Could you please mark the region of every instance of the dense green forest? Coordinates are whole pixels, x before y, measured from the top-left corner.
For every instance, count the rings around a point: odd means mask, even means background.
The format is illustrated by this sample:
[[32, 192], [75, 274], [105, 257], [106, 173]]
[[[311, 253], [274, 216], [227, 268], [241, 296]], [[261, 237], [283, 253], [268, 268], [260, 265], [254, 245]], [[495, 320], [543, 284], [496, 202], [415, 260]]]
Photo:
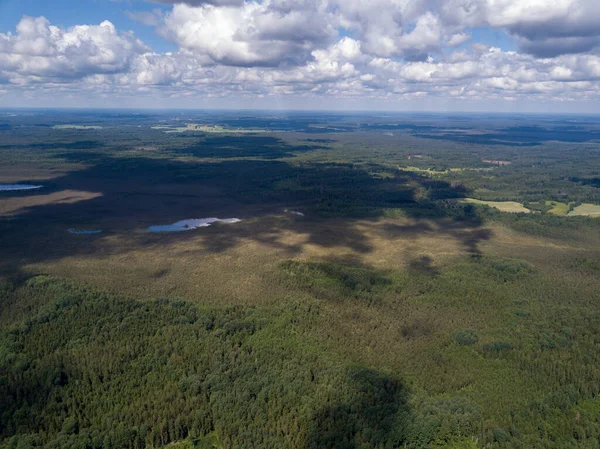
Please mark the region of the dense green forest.
[[[380, 273], [364, 268], [337, 264], [285, 262], [281, 267], [281, 282], [288, 283], [290, 291], [308, 291], [313, 300], [302, 300], [301, 292], [269, 310], [252, 307], [203, 308], [180, 299], [163, 298], [140, 301], [119, 298], [67, 281], [44, 276], [34, 277], [18, 285], [3, 284], [0, 380], [3, 447], [32, 447], [83, 448], [160, 447], [177, 440], [194, 447], [386, 448], [401, 447], [476, 447], [489, 444], [501, 448], [524, 447], [597, 447], [600, 436], [599, 365], [600, 317], [594, 299], [584, 300], [585, 289], [577, 288], [569, 295], [556, 294], [526, 261], [475, 259], [435, 277], [424, 271], [408, 273]], [[369, 308], [385, 307], [386, 302], [401, 295], [406, 303], [443, 304], [461, 310], [487, 308], [492, 314], [502, 314], [503, 329], [473, 329], [419, 320], [401, 325], [396, 338], [406, 341], [428, 339], [440, 331], [443, 345], [414, 378], [352, 361], [336, 351], [341, 335], [324, 336], [333, 319], [322, 302], [356, 302]], [[472, 384], [487, 397], [515, 401], [508, 416], [503, 416], [507, 404], [488, 402], [472, 394]], [[598, 273], [599, 266], [592, 260], [575, 260], [574, 270]], [[494, 294], [493, 305], [477, 298]]]
[[[0, 117], [0, 183], [39, 183], [39, 190], [0, 192], [0, 448], [260, 448], [353, 449], [600, 448], [600, 271], [600, 218], [568, 215], [581, 204], [600, 205], [600, 125], [590, 118], [504, 117], [469, 118], [420, 115], [377, 118], [368, 115], [264, 116], [259, 113], [91, 113], [41, 111]], [[240, 217], [242, 222], [171, 234], [152, 234], [147, 226], [203, 217]], [[508, 213], [483, 201], [516, 202], [529, 213]], [[218, 126], [219, 132], [186, 129], [185, 123]], [[95, 235], [72, 235], [70, 228], [103, 230]]]
[[1, 412], [6, 447], [93, 448], [158, 447], [187, 438], [198, 447], [209, 447], [213, 438], [220, 447], [236, 448], [275, 447], [395, 447], [404, 442], [420, 448], [437, 439], [477, 433], [480, 411], [457, 400], [429, 406], [419, 418], [409, 405], [410, 390], [395, 375], [363, 367], [346, 365], [343, 360], [325, 353], [312, 339], [302, 336], [295, 327], [298, 320], [310, 319], [311, 306], [290, 303], [282, 310], [270, 313], [233, 307], [222, 310], [202, 310], [183, 301], [165, 298], [142, 302], [123, 300], [52, 278], [36, 277], [17, 289], [5, 285], [3, 299], [27, 317], [2, 334], [1, 394], [4, 399]]

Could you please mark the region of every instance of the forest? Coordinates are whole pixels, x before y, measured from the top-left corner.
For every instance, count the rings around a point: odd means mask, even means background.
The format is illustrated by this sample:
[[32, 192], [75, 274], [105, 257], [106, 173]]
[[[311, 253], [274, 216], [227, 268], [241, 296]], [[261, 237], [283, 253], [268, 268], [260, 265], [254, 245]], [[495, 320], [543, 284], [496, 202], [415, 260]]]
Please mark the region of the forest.
[[[256, 448], [357, 449], [600, 448], [600, 245], [600, 156], [600, 119], [589, 117], [400, 114], [396, 115], [203, 111], [31, 111], [0, 112], [0, 185], [39, 185], [33, 190], [0, 190], [0, 448]], [[207, 217], [238, 218], [242, 221], [171, 233], [151, 233], [152, 225]]]

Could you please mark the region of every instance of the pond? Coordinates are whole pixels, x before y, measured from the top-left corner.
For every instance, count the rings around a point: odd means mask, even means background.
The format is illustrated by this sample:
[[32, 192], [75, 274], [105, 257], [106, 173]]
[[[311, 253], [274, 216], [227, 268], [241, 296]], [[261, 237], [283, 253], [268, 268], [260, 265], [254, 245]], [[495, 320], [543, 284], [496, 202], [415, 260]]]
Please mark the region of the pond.
[[151, 232], [178, 232], [191, 230], [204, 227], [208, 227], [217, 222], [226, 223], [236, 223], [242, 221], [237, 218], [220, 219], [216, 218], [201, 218], [199, 219], [192, 219], [182, 220], [169, 225], [155, 225], [148, 228]]
[[284, 209], [284, 212], [303, 217], [306, 215], [302, 212], [292, 210]]

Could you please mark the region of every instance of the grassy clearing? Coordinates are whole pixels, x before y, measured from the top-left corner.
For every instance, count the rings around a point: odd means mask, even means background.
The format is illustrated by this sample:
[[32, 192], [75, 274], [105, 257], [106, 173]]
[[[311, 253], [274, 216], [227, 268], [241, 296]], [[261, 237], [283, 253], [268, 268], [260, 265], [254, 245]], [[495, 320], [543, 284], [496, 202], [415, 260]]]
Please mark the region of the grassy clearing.
[[546, 201], [545, 204], [552, 207], [548, 212], [552, 214], [560, 216], [565, 216], [569, 214], [570, 208], [569, 204], [559, 202], [555, 201]]
[[503, 212], [516, 213], [530, 213], [531, 211], [524, 207], [522, 203], [511, 201], [501, 201], [503, 202], [495, 201], [484, 201], [470, 198], [466, 198], [464, 201], [468, 203], [474, 204], [485, 205], [492, 207], [499, 210]]
[[447, 174], [449, 170], [436, 170], [428, 168], [427, 169], [411, 166], [401, 167], [403, 166], [399, 166], [397, 167], [401, 170], [418, 173], [425, 173], [431, 175], [440, 175]]
[[84, 191], [70, 190], [64, 190], [62, 191], [54, 192], [44, 195], [29, 195], [22, 197], [16, 197], [0, 198], [0, 217], [16, 215], [24, 213], [29, 209], [41, 206], [58, 205], [72, 204], [97, 198], [102, 196], [102, 193]]
[[5, 184], [21, 183], [25, 180], [30, 182], [37, 181], [46, 181], [63, 176], [72, 170], [76, 170], [82, 167], [74, 164], [59, 168], [50, 166], [48, 167], [40, 166], [24, 163], [17, 164], [11, 163], [12, 164], [0, 165], [0, 183]]
[[413, 166], [398, 166], [398, 169], [411, 172], [418, 173], [423, 173], [429, 175], [446, 175], [450, 173], [459, 173], [472, 171], [475, 172], [481, 172], [494, 170], [491, 168], [471, 168], [465, 167], [451, 168], [444, 170], [438, 170], [427, 168], [421, 168]]
[[600, 205], [585, 203], [575, 208], [566, 215], [570, 216], [581, 216], [600, 217]]
[[191, 131], [194, 132], [200, 132], [210, 134], [212, 133], [217, 134], [246, 134], [267, 133], [271, 132], [270, 130], [260, 129], [238, 128], [228, 128], [216, 125], [187, 124], [185, 127], [174, 127], [166, 125], [162, 125], [152, 126], [151, 129], [162, 130], [167, 133], [178, 133]]
[[[159, 235], [146, 232], [143, 224], [133, 222], [120, 224], [108, 217], [95, 221], [73, 223], [55, 228], [47, 228], [43, 234], [33, 236], [34, 244], [45, 248], [47, 260], [32, 260], [23, 267], [28, 273], [44, 273], [76, 279], [117, 294], [122, 293], [141, 299], [156, 295], [173, 296], [195, 299], [200, 291], [205, 292], [202, 300], [216, 306], [231, 304], [257, 304], [267, 305], [279, 302], [288, 292], [284, 284], [273, 281], [273, 273], [278, 271], [278, 266], [291, 257], [298, 261], [345, 260], [360, 260], [379, 269], [403, 269], [411, 265], [423, 264], [422, 257], [428, 257], [430, 266], [442, 265], [458, 255], [467, 255], [470, 249], [465, 240], [477, 239], [478, 229], [461, 229], [458, 235], [428, 220], [393, 219], [376, 221], [356, 220], [349, 226], [345, 220], [297, 220], [289, 216], [270, 215], [257, 218], [249, 218], [234, 227], [217, 225], [180, 235]], [[90, 226], [107, 231], [100, 236], [88, 239], [74, 239], [64, 231], [74, 225], [86, 229]], [[26, 247], [19, 246], [12, 249], [5, 244], [5, 254], [20, 258], [27, 257]], [[135, 232], [136, 225], [141, 231]]]
[[82, 125], [68, 124], [65, 124], [61, 125], [55, 125], [51, 128], [61, 130], [96, 130], [103, 129], [103, 127], [102, 126], [90, 125]]

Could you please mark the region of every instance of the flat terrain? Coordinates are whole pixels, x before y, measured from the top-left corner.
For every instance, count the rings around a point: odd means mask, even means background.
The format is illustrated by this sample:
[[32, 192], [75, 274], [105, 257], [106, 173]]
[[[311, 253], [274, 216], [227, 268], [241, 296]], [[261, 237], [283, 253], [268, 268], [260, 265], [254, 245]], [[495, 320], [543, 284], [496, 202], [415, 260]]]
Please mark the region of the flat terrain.
[[55, 125], [54, 124], [53, 129], [74, 130], [93, 130], [102, 129], [102, 127], [100, 126], [79, 125], [71, 124], [65, 124], [63, 125]]
[[592, 204], [582, 204], [582, 205], [576, 207], [566, 215], [570, 216], [587, 216], [600, 217], [600, 205]]
[[553, 207], [547, 212], [560, 216], [564, 216], [568, 215], [570, 209], [569, 204], [562, 203], [554, 201], [546, 201], [547, 205]]
[[530, 213], [531, 211], [523, 206], [523, 204], [517, 202], [511, 201], [485, 201], [469, 198], [467, 198], [463, 201], [473, 204], [477, 204], [489, 206], [499, 210], [503, 212], [516, 213]]
[[[0, 447], [363, 448], [595, 448], [600, 437], [599, 365], [600, 219], [593, 216], [600, 201], [599, 123], [590, 118], [443, 116], [393, 116], [208, 112], [114, 114], [110, 112], [47, 111], [1, 118], [0, 184], [32, 183], [44, 186], [36, 191], [0, 191], [0, 398]], [[181, 232], [152, 233], [147, 227], [209, 217], [242, 219]], [[95, 234], [75, 234], [68, 230], [102, 230]]]

